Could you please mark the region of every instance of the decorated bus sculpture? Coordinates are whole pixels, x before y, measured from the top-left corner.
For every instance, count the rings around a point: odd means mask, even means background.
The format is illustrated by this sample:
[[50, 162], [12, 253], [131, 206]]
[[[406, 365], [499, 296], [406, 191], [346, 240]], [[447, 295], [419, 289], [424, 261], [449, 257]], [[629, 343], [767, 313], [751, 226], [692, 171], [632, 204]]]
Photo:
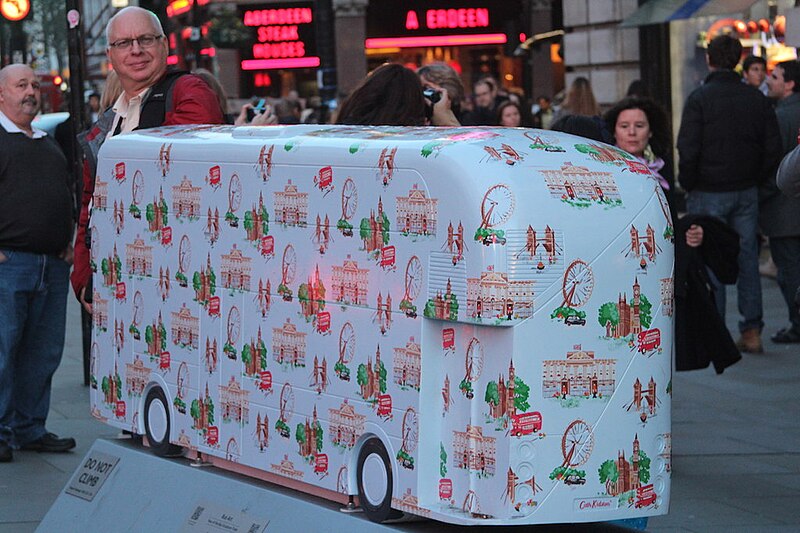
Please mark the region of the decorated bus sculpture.
[[115, 265], [97, 269], [92, 360], [92, 413], [110, 425], [144, 435], [156, 454], [184, 453], [344, 503], [355, 496], [371, 520], [382, 521], [401, 511], [458, 524], [527, 524], [613, 520], [667, 513], [670, 491], [670, 381], [673, 322], [673, 251], [670, 220], [658, 182], [626, 152], [565, 134], [520, 129], [198, 126], [153, 129], [114, 137], [102, 147], [98, 173], [105, 205], [147, 207], [147, 218], [94, 209], [92, 265]]

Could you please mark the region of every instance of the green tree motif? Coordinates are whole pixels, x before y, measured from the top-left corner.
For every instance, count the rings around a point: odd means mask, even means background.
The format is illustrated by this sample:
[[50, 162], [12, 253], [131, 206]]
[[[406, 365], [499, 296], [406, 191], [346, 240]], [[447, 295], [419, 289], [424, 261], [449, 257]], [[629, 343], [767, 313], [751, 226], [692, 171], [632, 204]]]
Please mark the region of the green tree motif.
[[386, 392], [386, 383], [387, 373], [384, 364], [382, 360], [379, 365], [379, 383], [380, 393], [383, 394]]
[[381, 225], [382, 229], [382, 240], [384, 245], [388, 244], [390, 237], [390, 225], [388, 217], [385, 212], [382, 215]]
[[206, 397], [206, 412], [209, 425], [213, 425], [215, 420], [214, 411], [214, 403], [210, 397]]
[[487, 385], [485, 393], [485, 401], [490, 404], [495, 406], [500, 404], [499, 392], [497, 383], [494, 381], [490, 381]]
[[652, 305], [648, 298], [644, 294], [640, 294], [640, 303], [639, 307], [640, 317], [641, 323], [644, 328], [649, 328], [652, 322]]
[[248, 232], [250, 232], [253, 228], [254, 223], [253, 222], [253, 217], [252, 212], [248, 210], [248, 211], [245, 212], [243, 223], [244, 229]]
[[306, 302], [309, 300], [308, 293], [308, 286], [305, 282], [299, 286], [297, 295], [300, 302]]
[[608, 322], [615, 326], [619, 324], [619, 314], [617, 306], [614, 302], [608, 302], [601, 305], [598, 311], [598, 321], [601, 326], [605, 327]]
[[101, 262], [101, 271], [104, 276], [108, 275], [110, 271], [108, 259], [104, 258]]
[[267, 367], [267, 349], [265, 344], [263, 340], [260, 340], [258, 346], [258, 353], [260, 357], [260, 368], [263, 372]]
[[314, 428], [315, 426], [315, 431], [316, 437], [315, 444], [317, 452], [319, 452], [322, 450], [324, 439], [324, 433], [321, 424], [318, 422], [316, 422]]
[[199, 272], [195, 272], [193, 275], [192, 282], [193, 287], [196, 292], [200, 291], [201, 287], [201, 277]]
[[521, 378], [515, 376], [514, 380], [515, 388], [515, 393], [514, 402], [517, 410], [523, 412], [527, 412], [531, 405], [527, 402], [529, 395], [529, 387], [523, 382]]
[[643, 483], [648, 483], [650, 478], [650, 466], [651, 462], [650, 458], [646, 455], [644, 451], [640, 450], [639, 453], [639, 480]]
[[167, 336], [166, 330], [163, 324], [159, 324], [158, 327], [160, 335], [161, 344], [160, 349], [161, 347], [161, 351], [165, 351], [167, 346], [166, 340]]
[[107, 376], [104, 376], [102, 380], [101, 385], [101, 389], [104, 394], [107, 394], [109, 390], [110, 384]]
[[146, 219], [148, 222], [152, 222], [155, 218], [155, 206], [152, 204], [147, 204], [146, 209]]
[[269, 230], [269, 216], [267, 211], [265, 207], [264, 206], [261, 210], [262, 224], [262, 231], [264, 235], [268, 234]]
[[296, 429], [296, 440], [302, 447], [306, 442], [306, 436], [304, 424], [298, 422]]
[[252, 356], [250, 346], [246, 343], [242, 349], [242, 351], [241, 356], [242, 360], [245, 365], [249, 365], [252, 359]]
[[151, 325], [147, 325], [145, 331], [145, 340], [147, 345], [148, 345], [152, 344], [154, 337], [154, 333], [153, 329]]
[[[116, 396], [119, 401], [122, 397], [122, 388], [121, 379], [119, 375], [118, 374], [114, 376], [114, 378], [116, 385]], [[648, 466], [649, 464], [649, 459], [648, 461]], [[649, 478], [649, 473], [648, 476]]]
[[446, 465], [447, 461], [447, 454], [445, 449], [442, 443], [440, 443], [440, 477], [443, 478], [447, 475], [447, 469]]
[[617, 482], [619, 474], [616, 464], [613, 460], [606, 460], [601, 465], [598, 470], [600, 482], [606, 484], [606, 491], [609, 492], [611, 484]]
[[363, 387], [367, 385], [367, 375], [366, 366], [363, 364], [359, 364], [357, 371], [357, 384]]
[[196, 398], [191, 402], [190, 407], [190, 415], [192, 419], [196, 421], [198, 420], [200, 416], [199, 402]]
[[209, 269], [208, 276], [210, 292], [213, 296], [215, 294], [216, 286], [216, 275], [213, 269]]
[[455, 294], [451, 294], [450, 297], [451, 298], [449, 307], [450, 311], [450, 317], [449, 315], [450, 320], [457, 320], [458, 316], [459, 305]]
[[361, 239], [365, 242], [366, 247], [366, 242], [371, 236], [371, 230], [369, 220], [368, 218], [362, 218], [360, 225], [360, 230], [359, 234]]

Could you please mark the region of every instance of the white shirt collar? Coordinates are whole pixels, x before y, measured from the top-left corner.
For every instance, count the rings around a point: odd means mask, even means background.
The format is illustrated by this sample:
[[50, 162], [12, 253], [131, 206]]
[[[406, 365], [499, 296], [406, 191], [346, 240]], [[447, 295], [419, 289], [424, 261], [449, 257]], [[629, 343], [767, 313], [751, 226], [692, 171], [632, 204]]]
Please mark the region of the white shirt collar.
[[[27, 136], [27, 132], [21, 129], [13, 122], [0, 110], [0, 125], [9, 133], [21, 133]], [[46, 136], [48, 134], [46, 132], [37, 128], [32, 125], [32, 131], [33, 133], [30, 137], [33, 139], [38, 139]]]

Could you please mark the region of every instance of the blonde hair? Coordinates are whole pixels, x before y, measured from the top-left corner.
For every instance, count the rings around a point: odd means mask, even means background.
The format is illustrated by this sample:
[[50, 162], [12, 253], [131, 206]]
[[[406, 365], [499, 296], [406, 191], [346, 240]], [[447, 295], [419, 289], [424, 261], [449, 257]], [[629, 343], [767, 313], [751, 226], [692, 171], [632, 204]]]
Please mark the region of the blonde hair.
[[107, 75], [104, 88], [100, 98], [100, 108], [101, 112], [111, 107], [119, 97], [123, 90], [119, 77], [115, 70], [110, 70]]
[[561, 107], [572, 113], [570, 114], [589, 116], [599, 116], [600, 110], [593, 93], [589, 80], [584, 77], [578, 77], [573, 81], [563, 102]]

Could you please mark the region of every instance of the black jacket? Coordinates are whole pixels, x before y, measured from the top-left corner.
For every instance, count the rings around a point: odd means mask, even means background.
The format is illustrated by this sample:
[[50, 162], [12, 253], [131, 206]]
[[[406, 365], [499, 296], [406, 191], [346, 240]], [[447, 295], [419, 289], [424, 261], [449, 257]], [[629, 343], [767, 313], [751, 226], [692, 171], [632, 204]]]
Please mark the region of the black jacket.
[[[680, 371], [706, 368], [711, 362], [718, 374], [742, 358], [722, 318], [716, 308], [713, 289], [709, 282], [706, 267], [710, 268], [722, 283], [734, 284], [738, 276], [737, 258], [739, 250], [739, 235], [725, 223], [714, 217], [703, 215], [687, 215], [677, 221], [675, 234], [676, 258], [674, 286], [675, 306], [675, 350], [676, 370]], [[693, 223], [703, 227], [703, 243], [699, 248], [693, 248], [686, 245], [685, 232]]]
[[743, 190], [752, 187], [773, 176], [782, 155], [781, 142], [776, 116], [768, 99], [756, 89], [743, 83], [735, 72], [728, 70], [718, 70], [708, 75], [704, 84], [690, 94], [684, 107], [677, 142], [680, 157], [678, 178], [683, 188], [688, 191], [722, 192]]

